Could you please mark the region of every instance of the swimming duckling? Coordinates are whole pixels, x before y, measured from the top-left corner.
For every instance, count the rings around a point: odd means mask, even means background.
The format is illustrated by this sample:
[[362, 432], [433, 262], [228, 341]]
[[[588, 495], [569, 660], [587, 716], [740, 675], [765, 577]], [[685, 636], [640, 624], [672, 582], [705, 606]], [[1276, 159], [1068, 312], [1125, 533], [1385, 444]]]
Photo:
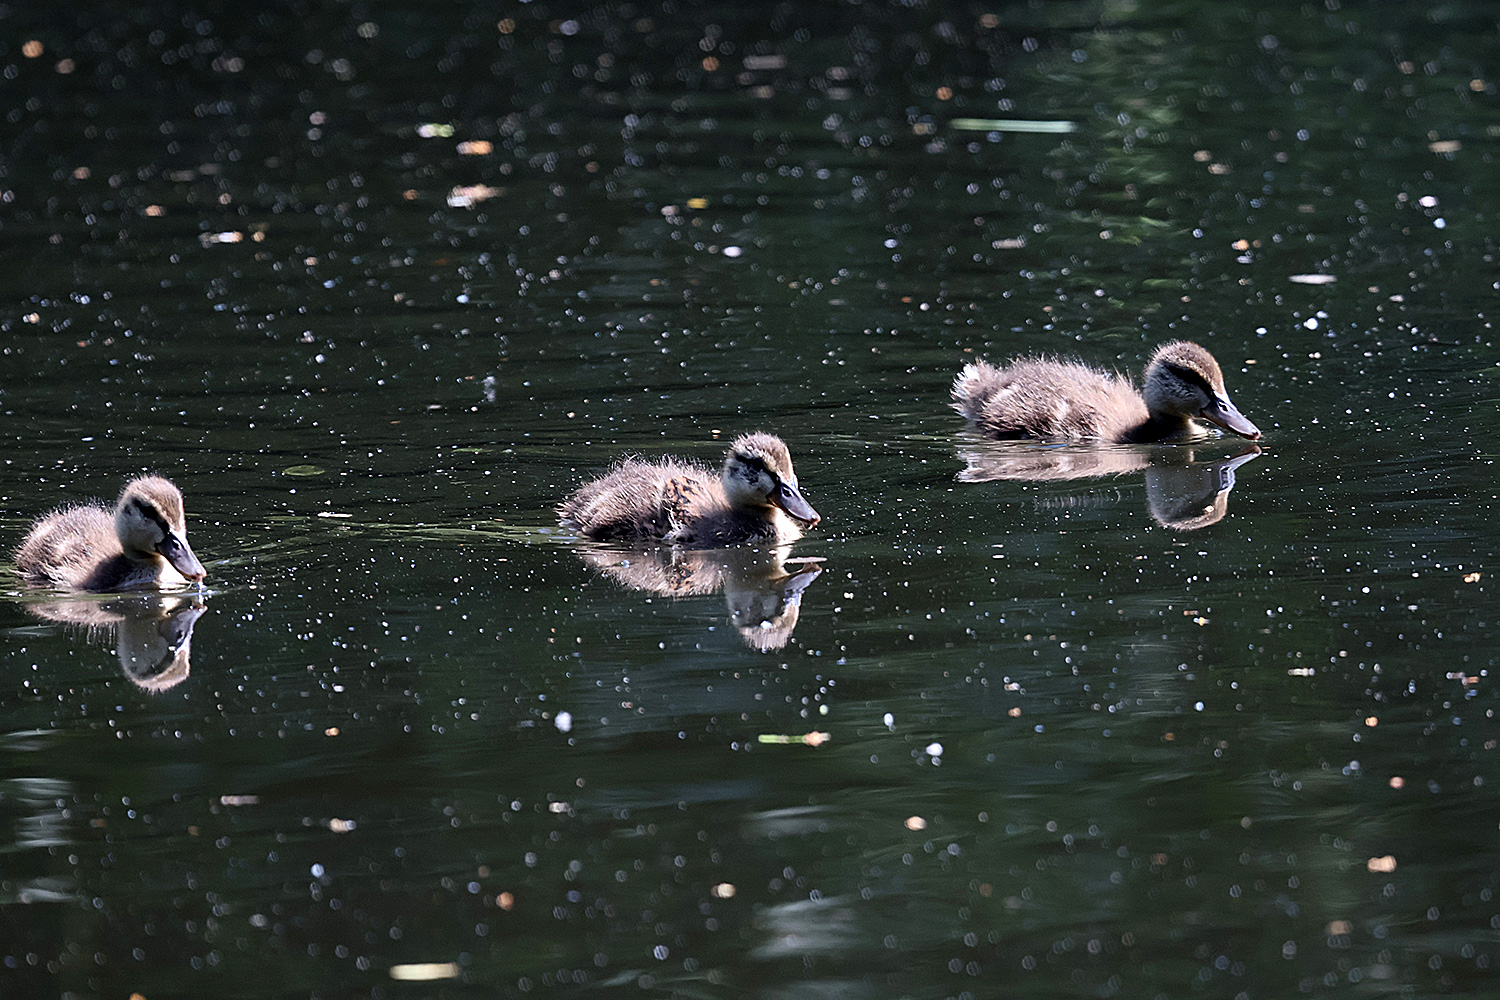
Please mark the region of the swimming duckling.
[[759, 541], [784, 544], [800, 537], [803, 527], [818, 524], [820, 517], [801, 495], [786, 445], [780, 438], [764, 432], [740, 436], [729, 448], [721, 474], [716, 477], [709, 468], [668, 457], [652, 462], [629, 457], [601, 478], [585, 484], [557, 508], [563, 524], [590, 538], [601, 540], [654, 541], [688, 547], [705, 548]]
[[957, 376], [952, 389], [953, 407], [986, 433], [997, 438], [1094, 439], [1119, 443], [1153, 442], [1201, 432], [1193, 420], [1201, 418], [1248, 439], [1259, 439], [1260, 431], [1230, 402], [1219, 365], [1207, 350], [1193, 342], [1177, 341], [1160, 345], [1146, 368], [1144, 398], [1125, 377], [1079, 363], [1036, 358], [1020, 359], [1001, 369], [980, 360], [969, 364]]
[[104, 507], [84, 505], [63, 508], [36, 522], [15, 555], [16, 566], [26, 582], [68, 589], [98, 592], [152, 589], [180, 586], [204, 579], [205, 570], [187, 543], [182, 494], [169, 480], [154, 476], [142, 476], [127, 483], [112, 514]]

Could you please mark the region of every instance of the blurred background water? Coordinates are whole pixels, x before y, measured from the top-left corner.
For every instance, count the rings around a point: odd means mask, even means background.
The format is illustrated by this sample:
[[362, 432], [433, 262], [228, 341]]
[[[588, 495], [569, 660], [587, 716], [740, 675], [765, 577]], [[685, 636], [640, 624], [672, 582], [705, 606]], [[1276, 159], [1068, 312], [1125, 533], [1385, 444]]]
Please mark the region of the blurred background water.
[[[114, 497], [126, 477], [149, 468], [183, 487], [207, 596], [60, 600], [0, 579], [0, 994], [7, 996], [451, 996], [531, 993], [805, 997], [1490, 996], [1500, 929], [1494, 595], [1500, 354], [1495, 341], [1499, 12], [1494, 4], [1191, 3], [538, 3], [11, 4], [0, 9], [0, 436], [0, 541], [9, 550], [34, 516], [67, 501]], [[1178, 336], [1206, 344], [1263, 440], [1105, 450], [1006, 448], [976, 440], [947, 406], [951, 377], [970, 358], [1057, 353], [1138, 374], [1155, 343]], [[822, 523], [788, 553], [620, 553], [579, 543], [555, 526], [552, 505], [626, 451], [718, 461], [733, 435], [760, 427], [783, 435]]]

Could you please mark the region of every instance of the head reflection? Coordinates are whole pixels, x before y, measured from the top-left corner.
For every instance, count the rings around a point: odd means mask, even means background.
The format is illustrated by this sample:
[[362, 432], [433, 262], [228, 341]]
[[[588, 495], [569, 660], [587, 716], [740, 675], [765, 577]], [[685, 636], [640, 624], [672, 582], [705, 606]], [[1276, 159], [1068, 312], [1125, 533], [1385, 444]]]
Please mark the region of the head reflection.
[[1176, 447], [1145, 449], [1131, 446], [1068, 444], [1038, 444], [1033, 442], [972, 440], [959, 445], [958, 455], [967, 465], [957, 476], [963, 482], [1014, 481], [1055, 482], [1143, 473], [1149, 512], [1158, 523], [1177, 530], [1195, 530], [1215, 523], [1227, 515], [1228, 496], [1235, 485], [1235, 470], [1257, 457], [1262, 450], [1252, 444], [1232, 457], [1198, 460], [1193, 449]]
[[80, 628], [87, 638], [107, 641], [113, 637], [122, 671], [127, 679], [142, 689], [154, 693], [169, 689], [186, 679], [190, 670], [190, 646], [194, 625], [207, 608], [192, 594], [151, 593], [116, 597], [103, 601], [91, 596], [63, 598], [27, 605], [27, 610], [37, 617]]
[[708, 550], [684, 550], [670, 547], [626, 551], [617, 549], [579, 549], [580, 558], [604, 575], [632, 589], [673, 597], [701, 596], [723, 591], [730, 619], [746, 644], [760, 651], [781, 649], [789, 641], [799, 619], [802, 594], [822, 570], [817, 559], [786, 559], [786, 547], [768, 548], [743, 547]]

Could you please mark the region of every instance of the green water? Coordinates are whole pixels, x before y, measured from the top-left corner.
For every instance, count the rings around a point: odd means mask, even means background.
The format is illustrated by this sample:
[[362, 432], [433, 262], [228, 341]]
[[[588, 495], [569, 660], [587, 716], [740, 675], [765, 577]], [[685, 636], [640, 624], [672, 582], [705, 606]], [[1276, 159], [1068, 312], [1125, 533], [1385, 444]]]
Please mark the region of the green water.
[[[1497, 339], [1495, 6], [1083, 2], [995, 6], [622, 4], [576, 9], [550, 2], [472, 7], [327, 5], [3, 12], [0, 198], [0, 541], [9, 549], [36, 515], [156, 470], [181, 486], [210, 590], [199, 599], [57, 601], [0, 578], [0, 996], [295, 997], [575, 994], [810, 997], [1490, 996], [1500, 922], [1495, 654]], [[977, 440], [947, 406], [950, 381], [967, 360], [1052, 352], [1138, 375], [1154, 344], [1180, 336], [1208, 346], [1261, 440], [1103, 450], [1010, 448]], [[602, 551], [556, 527], [552, 506], [625, 452], [720, 461], [728, 439], [752, 428], [780, 433], [821, 522], [789, 554]], [[1012, 132], [1015, 121], [1071, 124], [1071, 131]]]

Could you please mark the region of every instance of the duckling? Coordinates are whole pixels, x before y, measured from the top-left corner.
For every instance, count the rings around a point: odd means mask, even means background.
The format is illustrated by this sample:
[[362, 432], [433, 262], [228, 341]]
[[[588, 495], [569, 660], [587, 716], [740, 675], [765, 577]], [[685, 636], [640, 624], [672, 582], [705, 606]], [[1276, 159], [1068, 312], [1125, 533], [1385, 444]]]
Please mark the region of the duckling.
[[708, 548], [748, 542], [788, 543], [801, 536], [803, 527], [817, 524], [821, 517], [801, 495], [785, 442], [773, 434], [753, 433], [737, 438], [728, 450], [723, 469], [717, 478], [709, 468], [667, 457], [652, 462], [629, 457], [604, 476], [584, 485], [556, 509], [564, 526], [597, 540], [653, 541], [693, 548]]
[[203, 580], [206, 571], [187, 543], [182, 493], [168, 480], [154, 476], [141, 476], [126, 484], [112, 514], [101, 506], [83, 505], [63, 508], [37, 521], [15, 554], [16, 567], [27, 582], [67, 589], [97, 592], [155, 589], [180, 586]]
[[969, 364], [957, 376], [952, 387], [953, 407], [989, 435], [998, 438], [1091, 439], [1120, 443], [1152, 442], [1202, 433], [1194, 421], [1201, 418], [1248, 439], [1259, 439], [1260, 431], [1230, 402], [1219, 365], [1208, 351], [1192, 341], [1173, 341], [1158, 347], [1146, 369], [1144, 398], [1125, 377], [1079, 363], [1037, 358], [1020, 359], [1001, 369], [980, 360]]

